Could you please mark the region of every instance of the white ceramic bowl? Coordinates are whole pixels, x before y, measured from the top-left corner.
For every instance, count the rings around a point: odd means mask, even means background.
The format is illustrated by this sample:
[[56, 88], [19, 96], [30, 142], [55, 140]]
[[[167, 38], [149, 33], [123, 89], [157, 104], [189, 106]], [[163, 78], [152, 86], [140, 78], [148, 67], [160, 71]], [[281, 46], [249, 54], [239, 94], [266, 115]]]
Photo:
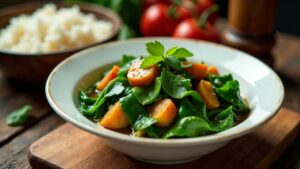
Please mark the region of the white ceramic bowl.
[[[48, 79], [46, 86], [46, 92], [47, 98], [52, 108], [63, 118], [67, 121], [82, 129], [99, 136], [111, 147], [132, 157], [142, 161], [160, 164], [173, 164], [185, 162], [192, 160], [219, 149], [233, 139], [249, 133], [268, 121], [271, 117], [275, 115], [281, 105], [284, 95], [284, 89], [281, 81], [274, 71], [264, 64], [255, 58], [247, 54], [231, 48], [216, 44], [201, 41], [170, 39], [172, 38], [142, 38], [125, 41], [108, 43], [87, 49], [72, 56], [61, 63], [53, 70]], [[140, 138], [134, 137], [109, 130], [97, 125], [86, 118], [79, 112], [78, 93], [81, 89], [86, 89], [99, 78], [100, 70], [104, 67], [113, 63], [117, 63], [123, 54], [146, 55], [145, 44], [146, 42], [157, 40], [164, 44], [166, 48], [175, 46], [187, 48], [194, 53], [193, 61], [204, 61], [208, 64], [216, 65], [222, 73], [230, 72], [240, 83], [242, 95], [248, 99], [252, 110], [248, 118], [240, 124], [226, 131], [215, 134], [193, 138], [172, 139], [167, 140], [148, 138]]]

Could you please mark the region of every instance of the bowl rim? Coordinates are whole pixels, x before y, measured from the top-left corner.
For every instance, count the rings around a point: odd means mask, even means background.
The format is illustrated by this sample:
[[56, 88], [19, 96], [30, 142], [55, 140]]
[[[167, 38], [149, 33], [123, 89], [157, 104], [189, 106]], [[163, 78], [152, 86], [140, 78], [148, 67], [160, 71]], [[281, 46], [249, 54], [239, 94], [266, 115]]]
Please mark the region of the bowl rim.
[[[66, 2], [62, 2], [57, 0], [50, 2], [45, 0], [41, 0], [43, 1], [30, 2], [6, 7], [0, 10], [0, 18], [1, 18], [6, 15], [12, 13], [16, 9], [23, 9], [23, 8], [28, 6], [32, 7], [33, 6], [35, 8], [33, 12], [47, 4], [54, 4], [57, 8], [66, 7], [78, 6], [80, 10], [89, 10], [89, 11], [93, 10], [92, 14], [95, 15], [95, 11], [100, 11], [102, 12], [97, 12], [107, 16], [112, 23], [113, 23], [113, 27], [111, 35], [104, 39], [93, 43], [78, 47], [64, 50], [63, 51], [59, 51], [40, 53], [32, 53], [14, 52], [7, 50], [1, 50], [0, 48], [0, 56], [3, 55], [7, 55], [17, 57], [40, 57], [52, 55], [58, 55], [74, 53], [100, 44], [111, 40], [116, 37], [121, 28], [122, 24], [123, 24], [121, 19], [119, 15], [117, 14], [112, 10], [108, 8], [103, 6], [85, 2], [78, 3]], [[0, 33], [2, 28], [4, 28], [8, 25], [4, 25], [6, 26], [0, 28]], [[22, 13], [20, 13], [15, 17], [22, 15]]]
[[275, 108], [268, 116], [259, 123], [256, 124], [249, 127], [242, 128], [237, 131], [233, 133], [226, 134], [222, 134], [223, 132], [202, 136], [191, 138], [162, 139], [152, 138], [135, 137], [124, 134], [119, 133], [117, 135], [110, 133], [117, 133], [108, 129], [110, 132], [98, 132], [74, 120], [65, 113], [58, 105], [52, 97], [51, 88], [52, 79], [56, 72], [60, 70], [60, 67], [82, 55], [98, 49], [99, 48], [104, 48], [112, 46], [116, 44], [125, 44], [128, 42], [136, 42], [148, 40], [148, 41], [160, 39], [167, 40], [171, 40], [174, 38], [162, 37], [144, 37], [140, 38], [133, 38], [128, 40], [122, 41], [115, 41], [102, 44], [86, 49], [75, 54], [68, 58], [63, 61], [53, 69], [47, 80], [45, 87], [46, 97], [50, 105], [57, 114], [61, 117], [68, 122], [70, 122], [77, 127], [101, 137], [111, 139], [132, 143], [140, 145], [146, 144], [154, 146], [168, 147], [172, 147], [180, 145], [184, 146], [201, 145], [222, 142], [233, 139], [246, 134], [263, 125], [264, 124], [277, 114], [282, 104], [284, 97], [284, 87], [282, 82], [277, 74], [267, 65], [255, 57], [245, 52], [226, 46], [219, 44], [214, 43], [200, 40], [184, 39], [179, 40], [193, 42], [200, 44], [207, 44], [212, 45], [232, 51], [241, 53], [245, 55], [245, 57], [252, 58], [264, 65], [275, 77], [279, 85], [280, 89], [280, 94], [279, 99]]

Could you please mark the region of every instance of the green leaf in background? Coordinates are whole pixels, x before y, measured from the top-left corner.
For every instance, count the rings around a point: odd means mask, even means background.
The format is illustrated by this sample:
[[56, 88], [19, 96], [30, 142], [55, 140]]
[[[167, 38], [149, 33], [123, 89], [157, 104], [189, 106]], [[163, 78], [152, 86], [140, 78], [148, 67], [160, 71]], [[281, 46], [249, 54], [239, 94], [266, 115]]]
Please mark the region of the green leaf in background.
[[154, 84], [150, 85], [151, 86], [141, 87], [134, 87], [133, 89], [133, 93], [134, 93], [136, 97], [143, 106], [148, 105], [154, 102], [159, 96], [161, 88], [161, 81], [159, 77], [158, 76], [155, 80]]
[[127, 25], [125, 24], [123, 24], [120, 31], [118, 35], [118, 40], [124, 40], [135, 37], [135, 31]]
[[148, 52], [150, 54], [154, 56], [159, 56], [163, 57], [164, 55], [164, 50], [165, 50], [163, 45], [159, 42], [157, 41], [153, 41], [155, 42], [150, 42], [146, 43], [146, 49]]
[[154, 65], [158, 63], [159, 62], [163, 61], [163, 58], [160, 56], [151, 56], [144, 58], [142, 64], [141, 63], [141, 68], [144, 69]]
[[10, 126], [16, 126], [23, 125], [27, 120], [28, 116], [28, 112], [32, 110], [32, 106], [31, 105], [27, 105], [23, 107], [10, 113], [7, 117], [6, 119], [6, 123]]
[[175, 56], [177, 58], [184, 58], [193, 56], [193, 53], [192, 53], [188, 50], [184, 48], [178, 48], [174, 54], [172, 55]]

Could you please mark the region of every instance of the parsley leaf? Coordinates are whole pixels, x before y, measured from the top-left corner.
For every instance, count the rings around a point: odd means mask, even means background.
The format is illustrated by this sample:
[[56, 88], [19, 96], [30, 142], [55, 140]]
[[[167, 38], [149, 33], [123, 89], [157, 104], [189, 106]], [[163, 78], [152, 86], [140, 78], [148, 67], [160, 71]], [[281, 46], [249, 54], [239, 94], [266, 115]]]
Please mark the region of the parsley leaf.
[[149, 54], [153, 55], [154, 56], [163, 56], [164, 54], [164, 47], [160, 42], [156, 41], [152, 42], [150, 42], [146, 44], [146, 48]]
[[177, 51], [177, 47], [173, 47], [169, 49], [168, 49], [166, 53], [167, 56], [171, 56]]
[[184, 58], [193, 56], [193, 53], [192, 53], [186, 49], [184, 48], [178, 48], [174, 54], [173, 55], [174, 57], [179, 58]]

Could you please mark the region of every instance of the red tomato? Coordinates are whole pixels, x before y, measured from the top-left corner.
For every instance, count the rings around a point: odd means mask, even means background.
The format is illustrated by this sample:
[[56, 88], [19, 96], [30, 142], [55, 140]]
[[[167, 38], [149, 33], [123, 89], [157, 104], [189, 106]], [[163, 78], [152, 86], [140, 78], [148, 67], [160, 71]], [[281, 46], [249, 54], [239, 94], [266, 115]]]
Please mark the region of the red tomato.
[[166, 4], [169, 5], [171, 4], [171, 0], [144, 0], [143, 3], [143, 9], [145, 10], [149, 7], [155, 4], [160, 3]]
[[179, 17], [178, 19], [180, 20], [184, 20], [190, 18], [192, 18], [192, 14], [191, 11], [190, 11], [186, 8], [179, 6], [177, 9], [177, 10]]
[[172, 18], [172, 17], [168, 15], [169, 6], [165, 4], [155, 4], [148, 8], [143, 14], [140, 21], [140, 30], [143, 36], [171, 36], [175, 28], [179, 22], [179, 19]]
[[[213, 6], [214, 4], [215, 6], [215, 1], [213, 0], [198, 0], [197, 5], [197, 11], [199, 14], [200, 15], [207, 9]], [[214, 23], [218, 17], [218, 13], [215, 13], [211, 15], [208, 19], [209, 22]]]
[[207, 21], [205, 29], [199, 27], [196, 20], [191, 18], [181, 22], [176, 28], [173, 34], [173, 37], [180, 38], [185, 38], [198, 39], [215, 42], [219, 42], [220, 41], [218, 33], [212, 25], [208, 22]]

